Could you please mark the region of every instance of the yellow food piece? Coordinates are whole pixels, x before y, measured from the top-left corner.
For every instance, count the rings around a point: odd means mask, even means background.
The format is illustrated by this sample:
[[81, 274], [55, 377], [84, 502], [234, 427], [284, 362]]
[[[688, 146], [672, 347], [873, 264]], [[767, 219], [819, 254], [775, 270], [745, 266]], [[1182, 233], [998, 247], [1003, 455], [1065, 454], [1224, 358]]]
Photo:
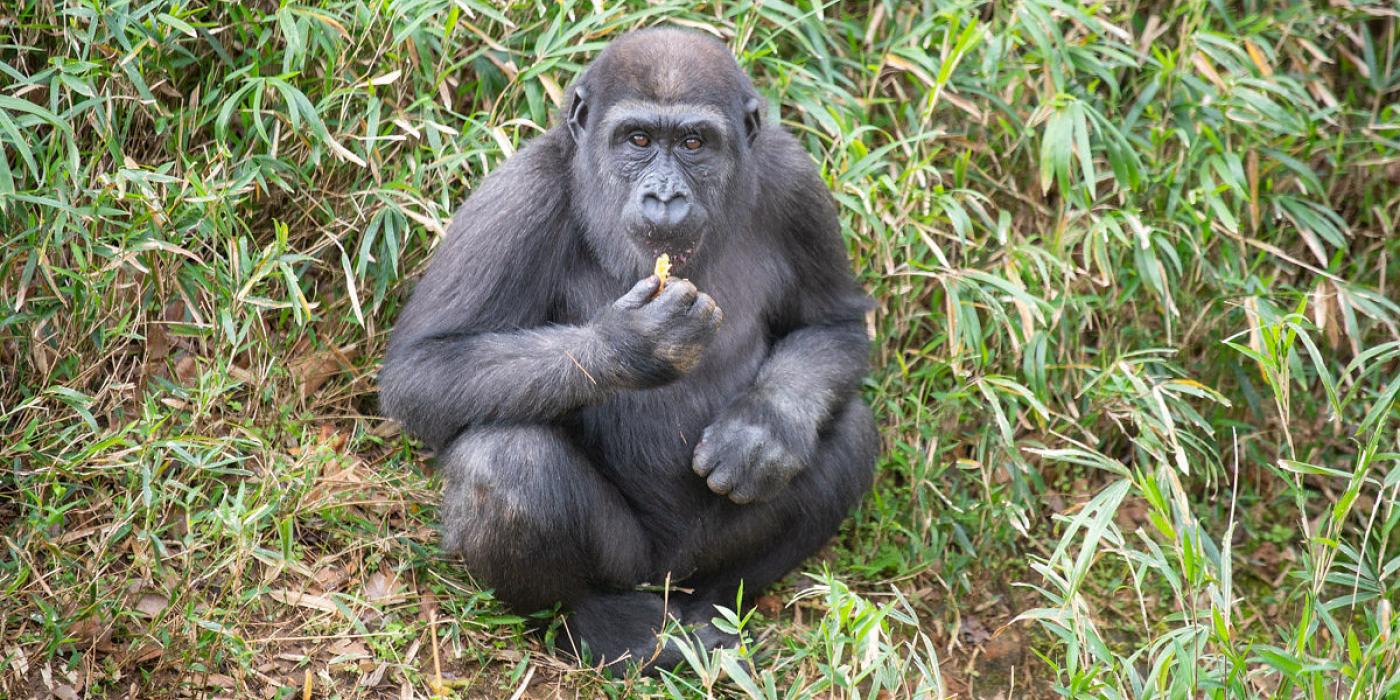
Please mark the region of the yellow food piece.
[[670, 275], [671, 266], [670, 259], [668, 254], [663, 254], [656, 259], [654, 270], [654, 274], [659, 278], [658, 292], [664, 289], [665, 284]]

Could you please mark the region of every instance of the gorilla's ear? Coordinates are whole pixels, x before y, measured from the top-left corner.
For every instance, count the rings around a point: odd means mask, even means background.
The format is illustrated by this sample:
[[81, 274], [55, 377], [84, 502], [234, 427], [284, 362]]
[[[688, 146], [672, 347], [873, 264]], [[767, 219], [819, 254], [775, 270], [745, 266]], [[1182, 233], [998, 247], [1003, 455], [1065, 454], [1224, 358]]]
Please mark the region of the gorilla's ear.
[[583, 85], [576, 85], [572, 91], [572, 99], [567, 120], [569, 130], [576, 144], [581, 144], [586, 130], [588, 114], [587, 93]]
[[760, 112], [762, 108], [762, 101], [756, 97], [752, 97], [745, 104], [745, 115], [744, 122], [746, 135], [749, 145], [752, 146], [760, 131], [761, 125], [761, 119]]

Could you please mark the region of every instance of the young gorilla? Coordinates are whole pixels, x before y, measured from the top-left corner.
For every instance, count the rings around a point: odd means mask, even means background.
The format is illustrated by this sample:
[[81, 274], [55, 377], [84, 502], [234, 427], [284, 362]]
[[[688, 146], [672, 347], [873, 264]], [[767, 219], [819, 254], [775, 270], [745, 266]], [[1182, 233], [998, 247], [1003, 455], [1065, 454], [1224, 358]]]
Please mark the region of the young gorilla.
[[[382, 408], [435, 449], [446, 486], [442, 509], [444, 548], [461, 554], [472, 572], [509, 605], [526, 612], [562, 602], [572, 613], [566, 623], [572, 651], [590, 650], [594, 659], [672, 665], [681, 659], [674, 648], [658, 648], [657, 633], [668, 615], [692, 626], [708, 645], [731, 642], [709, 625], [715, 603], [733, 605], [739, 587], [752, 596], [821, 547], [870, 485], [878, 441], [871, 413], [857, 393], [869, 359], [863, 317], [870, 303], [850, 274], [831, 198], [807, 154], [787, 132], [761, 120], [762, 102], [724, 45], [699, 34], [655, 28], [622, 37], [607, 48], [572, 87], [566, 120], [528, 144], [485, 180], [457, 213], [436, 256], [398, 320], [380, 377]], [[670, 254], [678, 276], [661, 289], [649, 270], [660, 253]], [[677, 585], [668, 598], [637, 586], [665, 582]]]

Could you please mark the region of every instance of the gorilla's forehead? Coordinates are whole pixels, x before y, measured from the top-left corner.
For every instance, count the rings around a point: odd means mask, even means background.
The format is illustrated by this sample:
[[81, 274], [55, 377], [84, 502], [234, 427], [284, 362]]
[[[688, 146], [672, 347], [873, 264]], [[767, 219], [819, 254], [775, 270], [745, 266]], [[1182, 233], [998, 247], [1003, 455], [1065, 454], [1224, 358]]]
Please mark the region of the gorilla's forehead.
[[728, 48], [717, 40], [694, 32], [669, 28], [655, 28], [625, 35], [608, 46], [589, 70], [595, 79], [595, 84], [609, 99], [644, 99], [662, 103], [685, 102], [704, 102], [727, 106], [749, 91], [747, 80]]
[[729, 118], [724, 111], [710, 104], [681, 102], [677, 103], [664, 103], [647, 100], [625, 99], [614, 104], [607, 109], [602, 120], [604, 131], [612, 130], [618, 125], [632, 123], [662, 123], [674, 125], [684, 125], [702, 122], [714, 129], [718, 129], [726, 136], [732, 136]]

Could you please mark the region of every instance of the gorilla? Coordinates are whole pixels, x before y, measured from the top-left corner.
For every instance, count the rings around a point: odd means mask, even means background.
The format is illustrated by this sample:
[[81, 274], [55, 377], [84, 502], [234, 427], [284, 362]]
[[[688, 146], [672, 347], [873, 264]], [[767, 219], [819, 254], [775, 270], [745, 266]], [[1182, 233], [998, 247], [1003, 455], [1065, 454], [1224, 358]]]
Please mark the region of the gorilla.
[[[684, 625], [707, 648], [735, 642], [713, 627], [714, 606], [752, 596], [820, 549], [871, 485], [878, 442], [873, 416], [858, 392], [870, 360], [864, 317], [872, 302], [852, 277], [834, 204], [810, 157], [787, 131], [764, 120], [764, 104], [723, 43], [686, 29], [658, 28], [629, 33], [608, 45], [570, 88], [559, 121], [486, 177], [459, 210], [396, 323], [379, 379], [382, 409], [434, 450], [443, 481], [442, 542], [506, 605], [523, 612], [563, 605], [565, 652], [578, 658], [669, 668], [684, 657], [657, 637], [668, 621]], [[665, 283], [649, 271], [663, 252], [674, 262], [676, 277]]]

